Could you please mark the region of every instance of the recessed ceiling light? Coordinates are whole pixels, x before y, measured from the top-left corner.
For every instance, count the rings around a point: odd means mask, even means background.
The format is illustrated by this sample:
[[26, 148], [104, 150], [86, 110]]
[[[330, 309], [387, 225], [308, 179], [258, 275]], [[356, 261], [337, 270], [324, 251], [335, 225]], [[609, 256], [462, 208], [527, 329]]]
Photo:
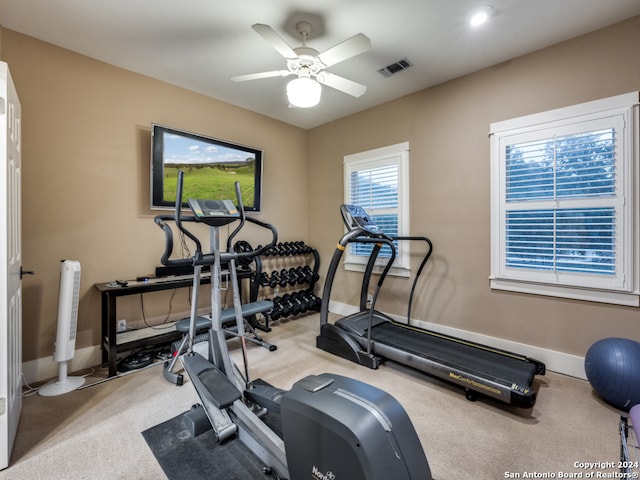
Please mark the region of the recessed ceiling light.
[[485, 24], [492, 15], [494, 11], [494, 7], [491, 5], [485, 5], [473, 11], [470, 17], [469, 21], [470, 25], [475, 26], [473, 27]]

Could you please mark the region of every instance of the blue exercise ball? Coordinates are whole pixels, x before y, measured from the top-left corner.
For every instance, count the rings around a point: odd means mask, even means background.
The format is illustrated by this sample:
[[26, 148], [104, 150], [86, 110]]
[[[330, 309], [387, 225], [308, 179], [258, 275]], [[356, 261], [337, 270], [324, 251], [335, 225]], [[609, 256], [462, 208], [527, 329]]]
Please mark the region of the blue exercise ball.
[[585, 369], [587, 378], [593, 388], [603, 400], [622, 410], [628, 410], [633, 406], [640, 403], [640, 343], [633, 340], [622, 338], [607, 338], [596, 341], [589, 349], [585, 357]]

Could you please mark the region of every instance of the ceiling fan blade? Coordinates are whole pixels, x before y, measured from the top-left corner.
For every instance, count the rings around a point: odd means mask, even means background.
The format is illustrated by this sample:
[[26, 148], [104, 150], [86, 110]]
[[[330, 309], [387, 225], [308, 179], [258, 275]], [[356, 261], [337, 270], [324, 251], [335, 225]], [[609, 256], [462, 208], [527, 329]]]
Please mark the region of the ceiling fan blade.
[[324, 71], [318, 74], [316, 78], [318, 82], [353, 96], [355, 97], [359, 97], [365, 93], [367, 89], [366, 86], [340, 76]]
[[330, 48], [324, 52], [318, 55], [318, 57], [324, 65], [328, 67], [365, 52], [371, 49], [371, 40], [365, 35], [360, 33]]
[[256, 23], [251, 27], [259, 34], [279, 52], [284, 58], [289, 59], [297, 58], [299, 56], [294, 51], [278, 34], [273, 28], [268, 25]]
[[231, 81], [239, 82], [259, 79], [275, 77], [284, 77], [292, 74], [292, 72], [285, 70], [279, 70], [273, 71], [265, 72], [235, 76], [231, 77]]

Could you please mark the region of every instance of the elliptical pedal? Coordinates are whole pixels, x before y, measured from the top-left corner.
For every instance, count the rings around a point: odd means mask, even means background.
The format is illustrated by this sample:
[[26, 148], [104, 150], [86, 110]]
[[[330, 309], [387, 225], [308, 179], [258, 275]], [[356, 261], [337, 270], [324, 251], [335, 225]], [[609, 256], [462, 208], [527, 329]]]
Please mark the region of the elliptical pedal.
[[197, 353], [182, 356], [182, 362], [184, 367], [199, 393], [206, 396], [207, 400], [211, 402], [216, 408], [221, 409], [227, 408], [237, 400], [241, 398], [242, 394], [220, 369], [216, 366]]
[[180, 357], [184, 368], [192, 382], [202, 402], [203, 407], [215, 432], [218, 442], [224, 441], [237, 433], [237, 427], [225, 409], [230, 406], [243, 395], [228, 378], [213, 364], [197, 353], [194, 353]]

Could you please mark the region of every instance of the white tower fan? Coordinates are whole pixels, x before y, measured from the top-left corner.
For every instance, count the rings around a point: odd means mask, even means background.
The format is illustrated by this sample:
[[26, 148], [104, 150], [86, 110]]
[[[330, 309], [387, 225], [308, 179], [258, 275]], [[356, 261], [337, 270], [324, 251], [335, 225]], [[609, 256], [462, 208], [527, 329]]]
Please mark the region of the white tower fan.
[[68, 377], [68, 361], [74, 357], [77, 325], [80, 279], [81, 267], [78, 261], [64, 259], [61, 263], [59, 293], [57, 333], [54, 347], [53, 360], [58, 363], [58, 379], [54, 382], [47, 384], [39, 389], [39, 394], [43, 396], [55, 396], [70, 392], [83, 385], [86, 380], [82, 377]]

